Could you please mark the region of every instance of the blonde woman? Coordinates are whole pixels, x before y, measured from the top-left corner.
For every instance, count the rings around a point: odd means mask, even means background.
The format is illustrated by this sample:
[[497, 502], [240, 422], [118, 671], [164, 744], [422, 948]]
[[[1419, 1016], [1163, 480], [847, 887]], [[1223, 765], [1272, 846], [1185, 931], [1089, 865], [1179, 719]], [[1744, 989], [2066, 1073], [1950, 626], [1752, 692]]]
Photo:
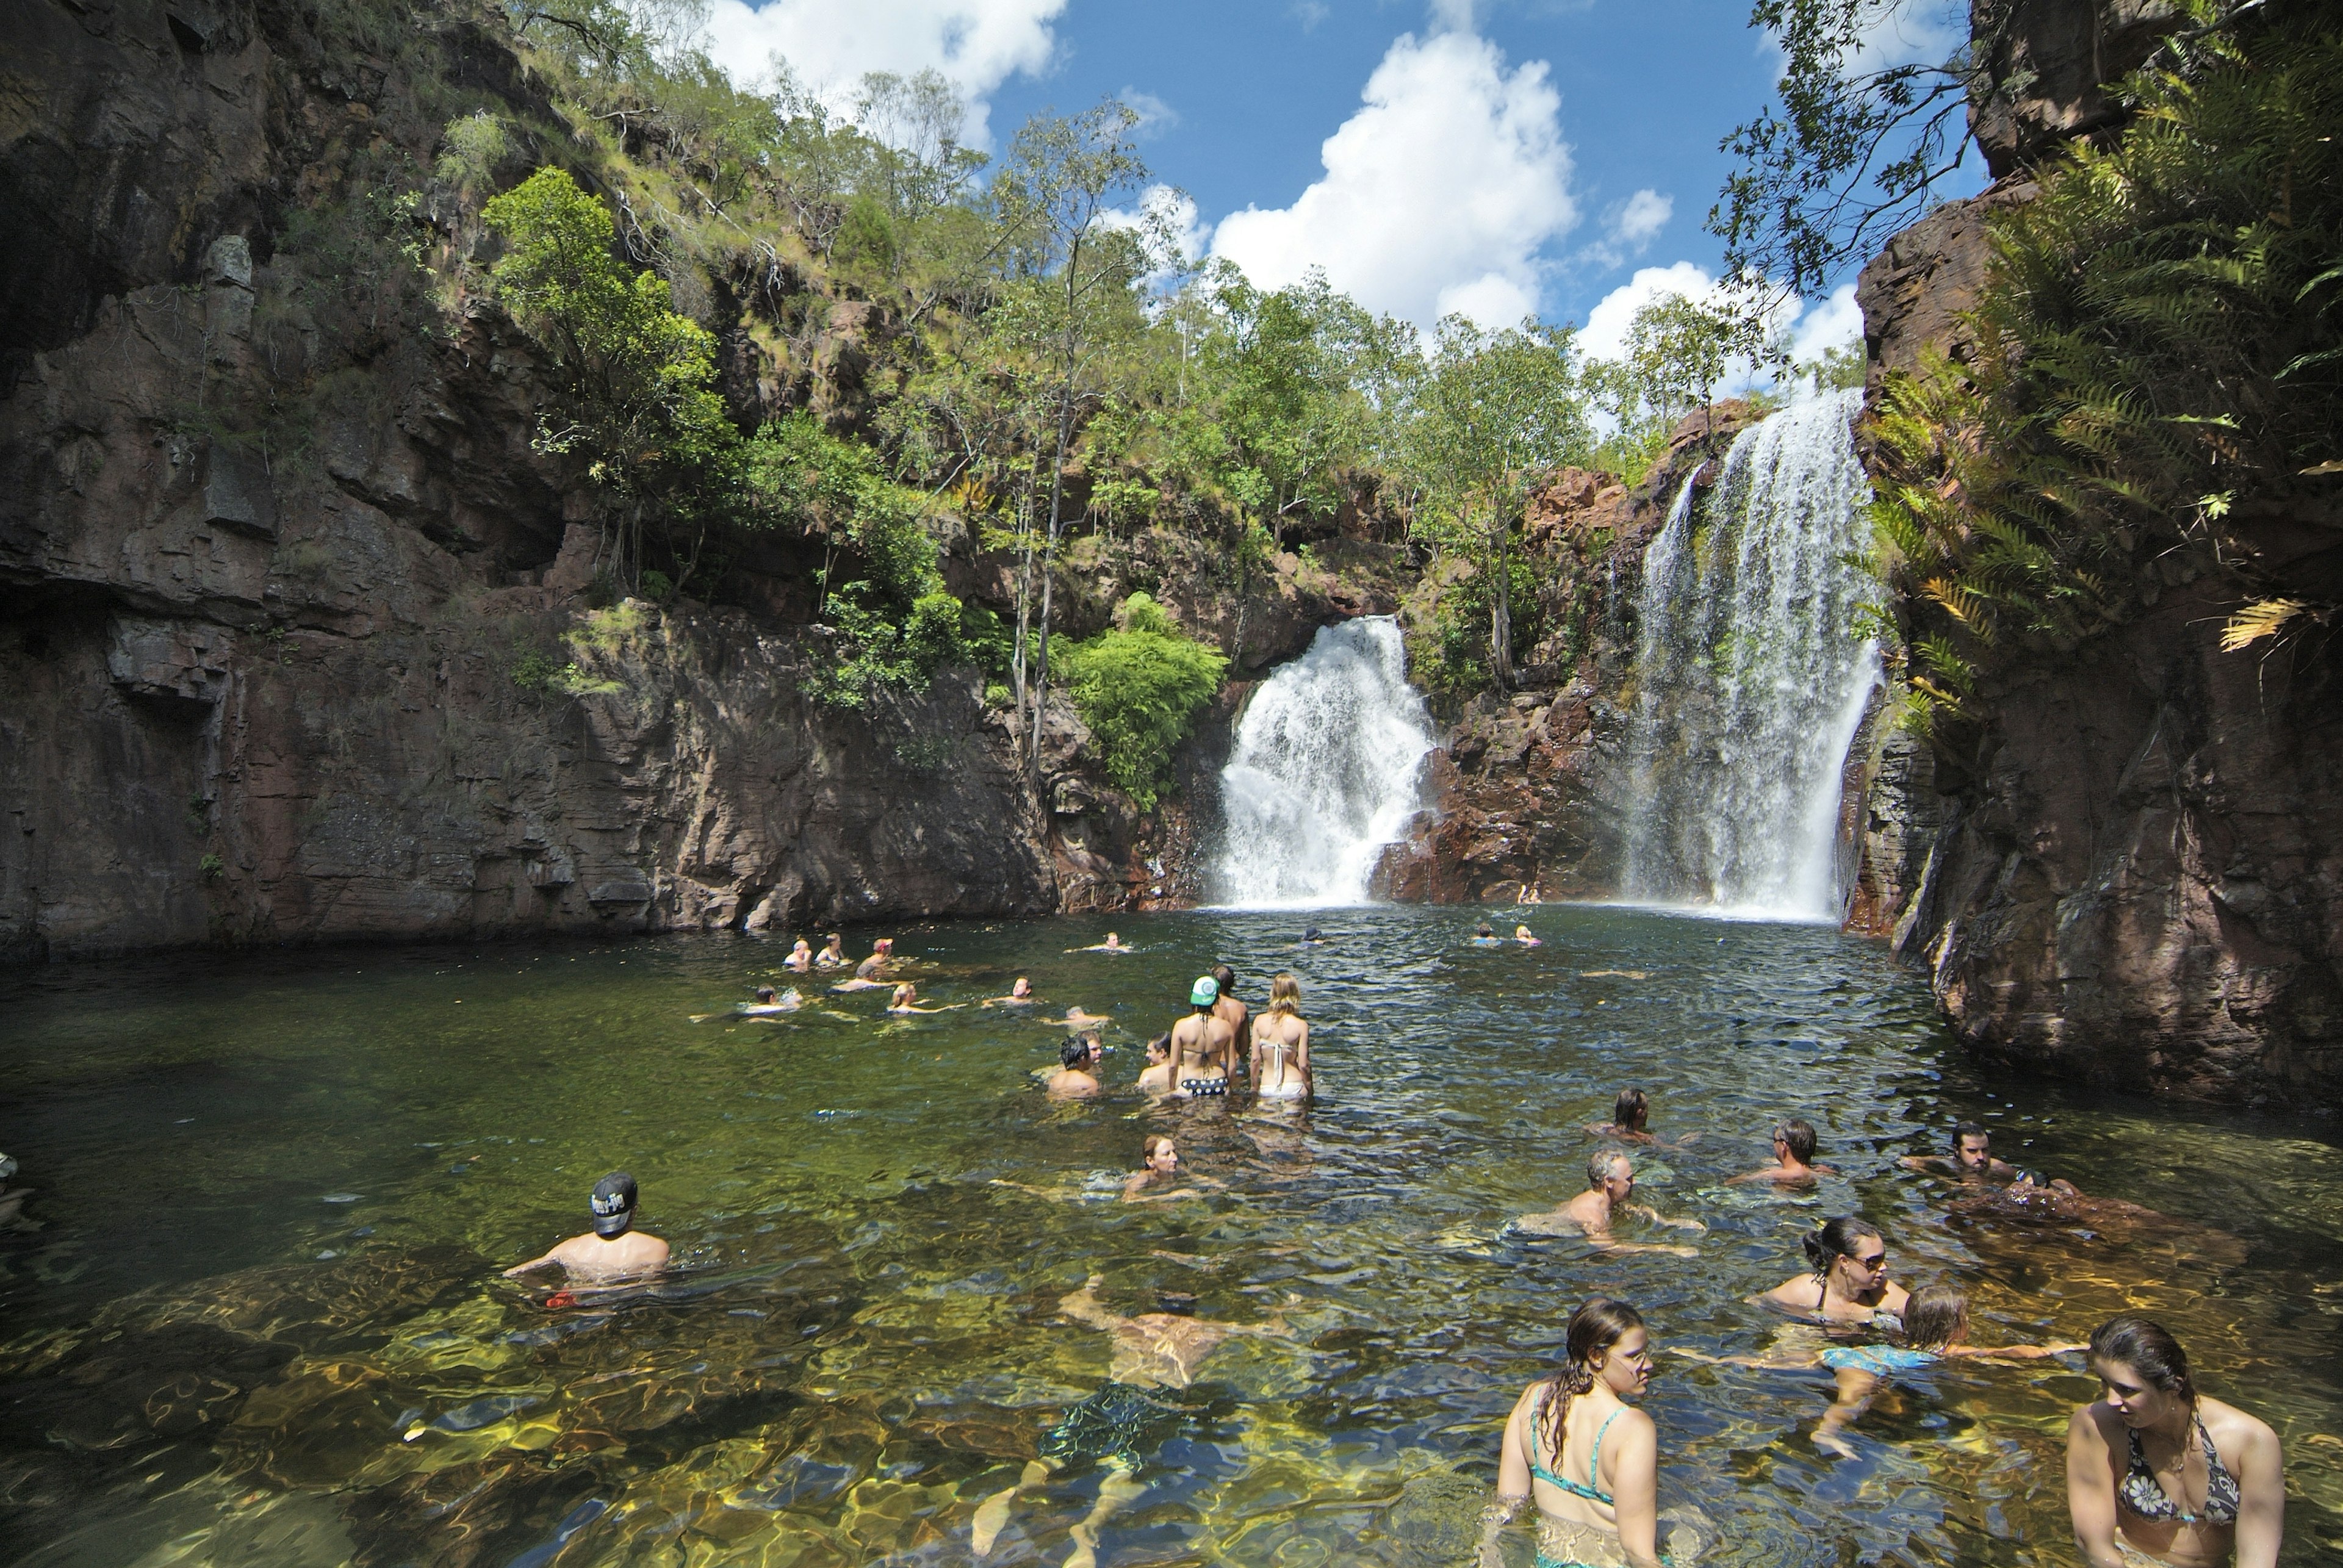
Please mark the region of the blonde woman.
[[1272, 979], [1270, 1001], [1266, 1011], [1252, 1024], [1250, 1070], [1259, 1101], [1305, 1101], [1312, 1092], [1309, 1060], [1309, 1025], [1298, 1013], [1301, 996], [1298, 981], [1291, 972], [1281, 972]]

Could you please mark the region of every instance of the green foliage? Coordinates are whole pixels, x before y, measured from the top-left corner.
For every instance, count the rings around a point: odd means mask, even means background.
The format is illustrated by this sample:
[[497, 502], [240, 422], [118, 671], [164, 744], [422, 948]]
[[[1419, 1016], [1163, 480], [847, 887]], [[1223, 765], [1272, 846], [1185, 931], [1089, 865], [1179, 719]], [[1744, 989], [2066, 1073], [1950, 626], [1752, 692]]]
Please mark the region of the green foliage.
[[1120, 627], [1076, 646], [1064, 661], [1073, 701], [1101, 751], [1109, 776], [1144, 809], [1151, 809], [1170, 775], [1172, 749], [1186, 734], [1194, 714], [1219, 689], [1229, 660], [1209, 646], [1187, 638], [1149, 595], [1133, 594], [1118, 609]]
[[502, 123], [489, 112], [482, 110], [447, 121], [443, 132], [441, 152], [434, 166], [434, 176], [444, 184], [468, 195], [477, 195], [491, 187], [497, 169], [510, 152], [510, 142]]
[[226, 864], [223, 858], [216, 853], [207, 853], [201, 858], [198, 866], [199, 876], [207, 883], [216, 883], [225, 877]]
[[544, 652], [530, 649], [516, 659], [509, 672], [509, 678], [514, 685], [524, 691], [541, 692], [549, 689], [562, 671], [561, 663]]
[[1969, 367], [1934, 360], [1916, 376], [1890, 377], [1877, 425], [1879, 564], [1905, 608], [1916, 725], [1931, 730], [1971, 714], [1976, 668], [1988, 650], [2010, 636], [2067, 645], [2127, 616], [2134, 562], [2183, 552], [2240, 574], [2256, 598], [2254, 631], [2318, 624], [2333, 606], [2278, 616], [2270, 607], [2289, 599], [2253, 530], [2264, 521], [2333, 514], [2338, 428], [2343, 428], [2343, 318], [2335, 282], [2343, 248], [2343, 161], [2333, 131], [2343, 119], [2343, 42], [2332, 19], [2298, 12], [2203, 34], [2182, 52], [2181, 66], [2133, 77], [2137, 119], [2107, 146], [2077, 144], [2063, 166], [2046, 172], [2042, 196], [1994, 219], [1995, 258], [1971, 325], [1978, 344]]

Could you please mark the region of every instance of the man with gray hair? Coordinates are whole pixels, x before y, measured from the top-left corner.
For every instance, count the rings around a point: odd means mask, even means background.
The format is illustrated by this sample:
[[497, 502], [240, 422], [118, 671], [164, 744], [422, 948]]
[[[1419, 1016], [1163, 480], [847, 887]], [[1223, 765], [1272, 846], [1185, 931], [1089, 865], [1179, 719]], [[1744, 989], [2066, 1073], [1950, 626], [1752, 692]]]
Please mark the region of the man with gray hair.
[[1598, 1250], [1617, 1252], [1661, 1252], [1687, 1257], [1697, 1255], [1694, 1248], [1681, 1245], [1620, 1241], [1611, 1233], [1614, 1216], [1624, 1212], [1654, 1223], [1693, 1231], [1704, 1231], [1705, 1225], [1695, 1220], [1669, 1219], [1645, 1205], [1631, 1202], [1635, 1182], [1632, 1160], [1624, 1149], [1608, 1144], [1590, 1157], [1587, 1167], [1589, 1189], [1553, 1212], [1522, 1216], [1515, 1227], [1525, 1233], [1543, 1235], [1581, 1234]]

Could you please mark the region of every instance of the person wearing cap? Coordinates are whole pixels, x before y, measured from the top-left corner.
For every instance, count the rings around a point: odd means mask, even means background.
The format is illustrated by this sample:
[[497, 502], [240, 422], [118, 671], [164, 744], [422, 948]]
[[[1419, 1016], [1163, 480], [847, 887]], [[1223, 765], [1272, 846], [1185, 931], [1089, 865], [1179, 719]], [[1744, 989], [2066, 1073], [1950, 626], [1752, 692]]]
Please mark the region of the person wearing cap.
[[1190, 995], [1191, 1014], [1176, 1021], [1171, 1031], [1171, 1055], [1174, 1067], [1175, 1095], [1186, 1097], [1225, 1097], [1229, 1081], [1223, 1062], [1232, 1047], [1233, 1031], [1229, 1023], [1215, 1011], [1221, 990], [1214, 978], [1207, 974], [1195, 979]]
[[596, 1184], [590, 1200], [593, 1231], [563, 1241], [542, 1256], [503, 1271], [506, 1278], [515, 1278], [558, 1263], [571, 1280], [594, 1283], [609, 1282], [656, 1272], [666, 1265], [671, 1250], [664, 1240], [632, 1229], [638, 1201], [637, 1186], [631, 1175], [623, 1171], [608, 1174]]

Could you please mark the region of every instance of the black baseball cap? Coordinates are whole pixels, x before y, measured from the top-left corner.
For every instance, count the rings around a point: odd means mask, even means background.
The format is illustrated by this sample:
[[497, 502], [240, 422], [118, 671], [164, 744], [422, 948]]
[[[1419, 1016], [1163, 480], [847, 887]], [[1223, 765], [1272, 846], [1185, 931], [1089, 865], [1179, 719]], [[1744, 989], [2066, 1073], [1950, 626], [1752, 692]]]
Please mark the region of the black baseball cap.
[[622, 1171], [608, 1174], [596, 1184], [590, 1202], [596, 1235], [608, 1239], [623, 1234], [630, 1226], [638, 1198], [637, 1185], [630, 1174]]

